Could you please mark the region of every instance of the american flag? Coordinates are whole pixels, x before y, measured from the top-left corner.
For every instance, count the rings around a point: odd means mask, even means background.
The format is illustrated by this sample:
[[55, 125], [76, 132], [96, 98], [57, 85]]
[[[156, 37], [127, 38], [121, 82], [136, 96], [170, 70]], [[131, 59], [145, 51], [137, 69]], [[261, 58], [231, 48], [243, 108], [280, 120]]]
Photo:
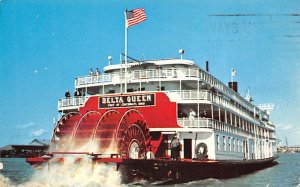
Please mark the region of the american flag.
[[135, 10], [127, 11], [126, 9], [126, 26], [127, 28], [132, 26], [136, 24], [138, 24], [146, 20], [146, 18], [145, 9], [133, 9]]

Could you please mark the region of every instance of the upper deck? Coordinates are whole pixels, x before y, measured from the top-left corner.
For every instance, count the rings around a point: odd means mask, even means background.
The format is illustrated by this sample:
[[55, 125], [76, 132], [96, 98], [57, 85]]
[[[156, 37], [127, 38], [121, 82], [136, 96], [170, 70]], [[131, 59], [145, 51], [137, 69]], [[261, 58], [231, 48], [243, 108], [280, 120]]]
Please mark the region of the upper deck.
[[[125, 64], [117, 64], [109, 65], [104, 68], [105, 73], [93, 76], [89, 75], [75, 78], [75, 85], [76, 89], [86, 89], [87, 94], [92, 95], [98, 94], [101, 95], [109, 93], [123, 93], [125, 81], [127, 78], [127, 85], [133, 84], [137, 85], [137, 90], [127, 90], [128, 92], [137, 91], [173, 91], [175, 90], [167, 87], [162, 90], [161, 87], [162, 84], [166, 85], [175, 83], [179, 83], [179, 89], [176, 91], [181, 94], [189, 90], [199, 90], [203, 89], [208, 90], [211, 92], [215, 92], [221, 98], [226, 98], [242, 108], [244, 108], [249, 111], [254, 115], [262, 115], [262, 118], [268, 119], [267, 113], [251, 103], [206, 71], [197, 66], [192, 60], [173, 59], [168, 59], [164, 60], [152, 60], [140, 62], [136, 62], [128, 63], [127, 67], [127, 71], [125, 74]], [[159, 86], [156, 87], [152, 85], [155, 81]], [[116, 88], [110, 91], [111, 87], [115, 87]], [[183, 85], [186, 85], [184, 89]]]

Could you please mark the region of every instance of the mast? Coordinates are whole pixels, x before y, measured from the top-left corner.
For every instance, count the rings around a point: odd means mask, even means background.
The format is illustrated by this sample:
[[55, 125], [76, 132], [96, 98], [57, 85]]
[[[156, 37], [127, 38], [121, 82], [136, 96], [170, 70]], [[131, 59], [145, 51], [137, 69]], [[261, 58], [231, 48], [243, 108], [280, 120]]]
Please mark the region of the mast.
[[125, 52], [124, 50], [125, 58], [125, 75], [124, 79], [125, 77], [124, 93], [127, 93], [127, 54], [128, 50], [127, 52], [128, 48], [127, 50], [128, 46], [128, 33], [127, 22], [127, 18], [126, 16], [127, 8], [124, 13], [125, 17]]

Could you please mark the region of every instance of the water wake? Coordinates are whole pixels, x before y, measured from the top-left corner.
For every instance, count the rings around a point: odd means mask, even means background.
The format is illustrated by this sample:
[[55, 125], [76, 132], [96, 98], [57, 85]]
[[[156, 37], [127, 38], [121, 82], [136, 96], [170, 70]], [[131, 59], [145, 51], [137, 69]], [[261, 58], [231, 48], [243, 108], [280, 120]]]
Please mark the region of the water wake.
[[92, 161], [88, 156], [64, 155], [64, 161], [60, 163], [57, 162], [57, 158], [53, 158], [49, 163], [50, 164], [45, 164], [35, 169], [34, 173], [29, 181], [18, 185], [12, 184], [10, 180], [0, 175], [0, 186], [3, 187], [53, 187], [61, 186], [66, 187], [105, 187], [110, 186], [115, 187], [126, 186], [121, 183], [121, 178], [120, 173], [116, 170], [115, 165], [92, 163]]
[[3, 187], [8, 187], [12, 186], [10, 179], [5, 177], [0, 174], [0, 186]]

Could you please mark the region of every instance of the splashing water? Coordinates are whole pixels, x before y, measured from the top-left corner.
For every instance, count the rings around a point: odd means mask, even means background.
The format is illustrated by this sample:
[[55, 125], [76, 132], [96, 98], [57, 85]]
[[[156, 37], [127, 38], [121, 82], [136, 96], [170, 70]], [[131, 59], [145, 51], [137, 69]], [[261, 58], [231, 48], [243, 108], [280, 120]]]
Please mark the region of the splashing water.
[[[95, 163], [93, 167], [91, 159], [87, 156], [83, 156], [69, 155], [64, 157], [64, 162], [62, 163], [50, 162], [49, 165], [45, 165], [41, 168], [35, 172], [31, 180], [21, 185], [26, 187], [39, 186], [43, 187], [62, 186], [77, 186], [81, 187], [86, 186], [90, 187], [115, 186], [122, 186], [120, 174], [116, 170], [113, 165], [103, 164], [97, 164]], [[77, 160], [80, 159], [80, 161]]]
[[9, 178], [6, 178], [0, 174], [0, 186], [3, 187], [8, 187], [12, 186], [11, 182]]
[[50, 161], [49, 164], [45, 164], [36, 168], [33, 175], [29, 181], [18, 185], [13, 184], [10, 179], [3, 177], [5, 176], [0, 175], [0, 186], [3, 187], [63, 187], [105, 187], [110, 186], [114, 187], [127, 186], [121, 183], [121, 175], [116, 169], [116, 165], [92, 163], [90, 156], [76, 155], [63, 155], [64, 160], [62, 164], [57, 162], [57, 158], [62, 158], [58, 155]]

